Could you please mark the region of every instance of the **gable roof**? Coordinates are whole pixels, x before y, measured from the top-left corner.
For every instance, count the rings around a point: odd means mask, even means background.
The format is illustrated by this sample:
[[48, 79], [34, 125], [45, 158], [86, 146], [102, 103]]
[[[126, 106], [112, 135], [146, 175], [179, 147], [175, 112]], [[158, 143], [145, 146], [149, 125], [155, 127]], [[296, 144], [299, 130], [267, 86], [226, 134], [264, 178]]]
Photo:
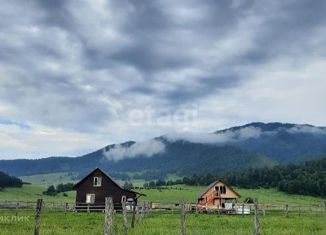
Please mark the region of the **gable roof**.
[[110, 180], [119, 188], [124, 191], [134, 193], [140, 196], [146, 196], [145, 194], [137, 192], [130, 190], [124, 189], [111, 177], [105, 172], [98, 167], [96, 168], [81, 180], [74, 185], [73, 188], [74, 189], [76, 189], [78, 186], [79, 185], [83, 182], [89, 177], [96, 171], [98, 170], [102, 173], [103, 173], [105, 177], [106, 177]]
[[239, 197], [241, 197], [240, 194], [239, 194], [227, 184], [224, 180], [220, 179], [217, 180], [212, 183], [206, 188], [204, 192], [199, 195], [198, 199], [203, 197], [213, 186], [220, 182], [224, 184], [226, 186], [235, 194]]

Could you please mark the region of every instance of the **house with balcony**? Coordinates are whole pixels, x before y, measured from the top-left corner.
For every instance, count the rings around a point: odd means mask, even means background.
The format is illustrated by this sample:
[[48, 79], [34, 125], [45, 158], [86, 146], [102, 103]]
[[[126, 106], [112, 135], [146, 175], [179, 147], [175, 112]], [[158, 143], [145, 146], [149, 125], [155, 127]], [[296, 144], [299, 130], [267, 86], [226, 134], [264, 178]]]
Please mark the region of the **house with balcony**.
[[215, 212], [213, 211], [222, 212], [232, 212], [237, 199], [241, 196], [224, 181], [220, 179], [214, 182], [207, 187], [204, 192], [199, 195], [197, 204], [197, 208], [196, 208], [198, 212]]

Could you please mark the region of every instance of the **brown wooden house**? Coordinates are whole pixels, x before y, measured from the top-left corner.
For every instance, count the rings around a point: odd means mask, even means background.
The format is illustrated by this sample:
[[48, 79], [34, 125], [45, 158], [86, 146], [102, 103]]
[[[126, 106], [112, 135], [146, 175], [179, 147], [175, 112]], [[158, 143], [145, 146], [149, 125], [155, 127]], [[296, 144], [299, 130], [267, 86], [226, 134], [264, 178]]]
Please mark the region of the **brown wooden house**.
[[121, 200], [124, 195], [126, 198], [127, 202], [133, 202], [137, 203], [138, 198], [144, 194], [121, 188], [112, 178], [99, 168], [98, 167], [76, 184], [72, 187], [77, 191], [76, 196], [76, 211], [85, 211], [90, 209], [96, 211], [105, 209], [105, 197], [112, 197], [115, 208], [121, 208]]
[[204, 192], [198, 197], [197, 210], [198, 212], [217, 211], [229, 211], [233, 210], [234, 203], [236, 202], [236, 199], [240, 198], [240, 195], [236, 192], [222, 180], [217, 180], [208, 186]]

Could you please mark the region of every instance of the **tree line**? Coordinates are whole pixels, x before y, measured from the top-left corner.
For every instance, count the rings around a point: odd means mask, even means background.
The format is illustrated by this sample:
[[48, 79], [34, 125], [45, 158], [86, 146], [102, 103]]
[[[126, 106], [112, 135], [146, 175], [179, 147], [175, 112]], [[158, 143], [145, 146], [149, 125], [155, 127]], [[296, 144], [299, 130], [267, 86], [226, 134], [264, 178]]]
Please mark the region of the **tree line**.
[[326, 196], [326, 157], [325, 159], [309, 161], [299, 164], [291, 164], [284, 166], [276, 166], [271, 168], [251, 169], [238, 174], [234, 173], [228, 173], [224, 179], [232, 185], [247, 188], [252, 188], [265, 187], [263, 188], [275, 187], [284, 192], [292, 194], [297, 194], [317, 196]]
[[18, 177], [11, 176], [3, 172], [0, 172], [0, 190], [1, 188], [12, 187], [21, 187], [23, 183], [21, 179], [17, 178]]
[[326, 196], [326, 158], [319, 160], [308, 161], [300, 164], [291, 164], [283, 166], [279, 165], [271, 168], [260, 168], [250, 169], [240, 172], [230, 172], [223, 174], [219, 174], [209, 173], [205, 175], [195, 175], [172, 181], [165, 181], [161, 179], [160, 180], [147, 182], [142, 186], [145, 188], [156, 188], [164, 186], [168, 186], [182, 184], [193, 186], [206, 186], [218, 179], [224, 179], [229, 185], [245, 188], [276, 188], [281, 191], [291, 194], [296, 194], [318, 196]]

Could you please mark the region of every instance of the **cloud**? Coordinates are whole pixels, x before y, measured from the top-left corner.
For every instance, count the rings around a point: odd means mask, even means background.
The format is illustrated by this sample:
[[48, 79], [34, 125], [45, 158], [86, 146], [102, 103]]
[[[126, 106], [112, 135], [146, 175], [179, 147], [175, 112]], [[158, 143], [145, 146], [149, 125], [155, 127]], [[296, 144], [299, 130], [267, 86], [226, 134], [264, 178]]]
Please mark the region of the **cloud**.
[[230, 129], [223, 131], [219, 131], [215, 133], [209, 133], [187, 132], [182, 132], [168, 133], [162, 137], [171, 142], [182, 141], [187, 141], [192, 143], [211, 144], [224, 144], [233, 143], [241, 141], [245, 141], [252, 138], [255, 139], [259, 138], [263, 136], [272, 136], [278, 133], [278, 131], [285, 131], [291, 134], [303, 133], [307, 134], [318, 135], [326, 135], [326, 128], [322, 127], [317, 127], [309, 125], [294, 125], [296, 126], [287, 129], [282, 127], [272, 131], [262, 131], [261, 128], [255, 127], [243, 127], [239, 129]]
[[[317, 125], [325, 125], [324, 92], [325, 83], [326, 29], [326, 2], [321, 0], [275, 1], [235, 0], [225, 1], [167, 0], [147, 1], [112, 0], [58, 1], [43, 0], [25, 1], [14, 0], [2, 2], [0, 14], [0, 118], [17, 123], [29, 123], [31, 133], [39, 127], [55, 130], [59, 129], [64, 133], [90, 137], [98, 141], [87, 144], [89, 149], [95, 145], [124, 142], [129, 139], [144, 140], [172, 131], [187, 131], [206, 132], [254, 121], [273, 121], [311, 123]], [[164, 113], [174, 112], [188, 106], [197, 106], [198, 117], [190, 124], [174, 121], [165, 126], [142, 123], [135, 127], [128, 117], [133, 110], [142, 110], [146, 107], [155, 107], [156, 119], [164, 118]], [[78, 146], [74, 144], [75, 154], [80, 153]], [[24, 144], [26, 140], [17, 138], [18, 143]], [[32, 135], [36, 144], [38, 134]], [[10, 151], [14, 154], [16, 148], [12, 147]], [[143, 130], [139, 131], [139, 125], [144, 126]], [[62, 154], [69, 152], [62, 148]], [[16, 149], [18, 155], [22, 152]]]
[[326, 128], [320, 128], [308, 125], [298, 125], [288, 130], [289, 133], [298, 133], [315, 134], [326, 135]]
[[103, 153], [108, 160], [117, 161], [129, 158], [133, 158], [141, 156], [142, 157], [151, 157], [157, 154], [163, 153], [165, 150], [165, 146], [161, 141], [155, 140], [148, 140], [150, 141], [139, 142], [133, 143], [133, 144], [129, 146], [117, 145], [110, 149], [109, 151], [103, 150]]
[[107, 144], [104, 137], [100, 135], [96, 136], [57, 128], [50, 128], [43, 126], [26, 126], [26, 124], [10, 123], [4, 124], [0, 122], [0, 139], [1, 159], [26, 158], [38, 158], [54, 156], [80, 156], [98, 149]]
[[252, 127], [246, 127], [235, 131], [231, 130], [223, 131], [225, 132], [209, 133], [202, 133], [186, 132], [172, 133], [162, 136], [169, 141], [173, 142], [178, 141], [186, 141], [194, 143], [211, 144], [224, 144], [239, 141], [243, 141], [252, 138], [259, 138], [263, 133], [260, 128]]

